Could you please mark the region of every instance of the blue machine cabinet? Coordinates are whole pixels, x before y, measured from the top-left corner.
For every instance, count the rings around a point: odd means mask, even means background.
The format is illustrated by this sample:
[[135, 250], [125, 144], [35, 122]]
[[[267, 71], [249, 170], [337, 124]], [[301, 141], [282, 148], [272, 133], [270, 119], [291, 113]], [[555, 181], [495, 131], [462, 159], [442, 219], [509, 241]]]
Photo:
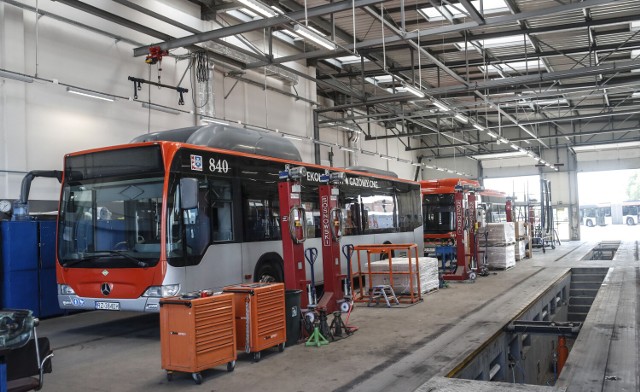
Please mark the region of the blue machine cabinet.
[[62, 310], [58, 307], [55, 265], [55, 243], [56, 221], [1, 221], [0, 226], [0, 272], [2, 283], [0, 297], [2, 308], [32, 310], [34, 316], [42, 318], [63, 314]]

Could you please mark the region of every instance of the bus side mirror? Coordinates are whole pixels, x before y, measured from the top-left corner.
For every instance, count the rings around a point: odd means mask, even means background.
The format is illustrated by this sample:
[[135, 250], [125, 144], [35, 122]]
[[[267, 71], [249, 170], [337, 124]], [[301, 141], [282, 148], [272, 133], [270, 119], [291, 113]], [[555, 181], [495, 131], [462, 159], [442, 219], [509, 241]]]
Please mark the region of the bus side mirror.
[[195, 178], [180, 178], [180, 207], [184, 210], [197, 208], [198, 200], [198, 180]]

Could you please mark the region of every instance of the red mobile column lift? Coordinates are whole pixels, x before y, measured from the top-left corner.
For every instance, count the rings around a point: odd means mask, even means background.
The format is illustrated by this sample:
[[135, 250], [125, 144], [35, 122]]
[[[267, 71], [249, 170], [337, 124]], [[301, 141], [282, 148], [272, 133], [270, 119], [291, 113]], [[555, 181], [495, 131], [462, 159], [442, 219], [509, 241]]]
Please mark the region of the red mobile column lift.
[[513, 222], [513, 201], [511, 197], [507, 197], [506, 200], [505, 208], [506, 218], [507, 222]]
[[301, 179], [306, 176], [306, 168], [302, 167], [292, 168], [287, 164], [284, 171], [279, 172], [279, 194], [281, 225], [281, 235], [282, 239], [285, 288], [289, 290], [302, 290], [301, 297], [301, 309], [308, 306], [307, 284], [304, 253], [304, 242], [306, 238], [306, 228], [305, 211], [301, 201]]
[[[477, 250], [475, 246], [475, 206], [476, 198], [474, 193], [475, 189], [468, 185], [455, 185], [454, 201], [456, 221], [455, 241], [456, 245], [456, 269], [454, 273], [444, 274], [442, 279], [452, 281], [475, 280], [476, 276], [476, 266], [472, 264], [472, 260], [477, 263]], [[467, 252], [467, 245], [468, 243], [470, 252]]]
[[340, 305], [344, 300], [344, 294], [342, 283], [345, 276], [341, 274], [340, 251], [340, 241], [342, 226], [342, 211], [339, 207], [338, 202], [339, 190], [337, 186], [339, 183], [344, 181], [345, 176], [343, 172], [329, 173], [328, 171], [320, 177], [321, 186], [319, 186], [320, 214], [322, 246], [323, 269], [324, 281], [324, 293], [317, 307], [326, 309], [328, 314], [340, 309]]

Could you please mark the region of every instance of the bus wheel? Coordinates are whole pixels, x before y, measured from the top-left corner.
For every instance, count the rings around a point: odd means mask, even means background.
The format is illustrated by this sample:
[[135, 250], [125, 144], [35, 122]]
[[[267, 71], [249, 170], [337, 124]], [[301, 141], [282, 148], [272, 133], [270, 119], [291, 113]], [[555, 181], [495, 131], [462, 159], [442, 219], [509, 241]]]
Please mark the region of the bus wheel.
[[630, 226], [633, 225], [635, 225], [635, 223], [633, 219], [634, 218], [628, 217], [626, 221], [626, 224]]
[[259, 267], [255, 276], [255, 281], [265, 283], [280, 282], [284, 281], [282, 273], [278, 267], [271, 262], [267, 262], [269, 263], [264, 263]]

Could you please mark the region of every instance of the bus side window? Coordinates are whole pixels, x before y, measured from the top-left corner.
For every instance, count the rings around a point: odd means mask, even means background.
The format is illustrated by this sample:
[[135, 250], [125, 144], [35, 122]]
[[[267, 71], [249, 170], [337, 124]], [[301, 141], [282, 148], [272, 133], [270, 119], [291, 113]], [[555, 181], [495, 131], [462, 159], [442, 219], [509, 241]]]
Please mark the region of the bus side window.
[[233, 235], [232, 197], [231, 182], [227, 180], [212, 180], [210, 188], [211, 189], [213, 238], [214, 241], [230, 241], [234, 240]]
[[186, 232], [186, 241], [188, 254], [193, 255], [202, 255], [211, 241], [211, 220], [209, 214], [209, 198], [206, 179], [199, 181], [198, 198], [198, 204], [197, 208], [183, 211], [183, 215]]

